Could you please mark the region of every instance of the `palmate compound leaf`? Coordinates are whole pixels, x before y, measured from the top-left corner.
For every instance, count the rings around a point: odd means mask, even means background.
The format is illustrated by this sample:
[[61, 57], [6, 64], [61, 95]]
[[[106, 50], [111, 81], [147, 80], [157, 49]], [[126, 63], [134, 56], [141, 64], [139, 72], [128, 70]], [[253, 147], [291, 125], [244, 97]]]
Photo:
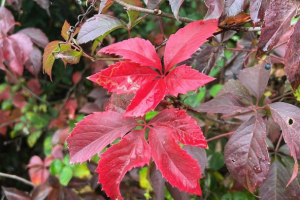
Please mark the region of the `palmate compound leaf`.
[[257, 187], [261, 184], [266, 177], [269, 170], [270, 160], [268, 152], [267, 145], [265, 140], [266, 136], [266, 126], [263, 120], [260, 116], [252, 116], [249, 120], [243, 123], [235, 132], [231, 137], [225, 147], [224, 157], [226, 158], [225, 162], [229, 171], [233, 177], [237, 180], [246, 188], [252, 193], [254, 192]]
[[263, 182], [259, 188], [259, 195], [261, 200], [269, 200], [273, 199], [280, 200], [285, 200], [290, 199], [287, 197], [286, 190], [286, 185], [289, 179], [289, 174], [287, 170], [279, 160], [278, 160], [276, 156], [274, 161], [271, 165], [265, 181]]
[[185, 150], [181, 149], [172, 136], [172, 128], [167, 126], [157, 125], [153, 128], [150, 128], [149, 135], [149, 143], [151, 150], [152, 157], [157, 167], [161, 172], [162, 174], [171, 185], [174, 186], [183, 191], [198, 195], [202, 195], [201, 189], [199, 184], [199, 180], [201, 177], [201, 170], [196, 160], [193, 159]]
[[270, 75], [270, 70], [266, 70], [265, 67], [265, 63], [261, 63], [253, 67], [244, 69], [240, 71], [239, 75], [238, 73], [238, 78], [243, 86], [248, 89], [251, 94], [255, 97], [256, 97], [257, 101], [261, 98], [264, 93], [266, 87], [268, 83]]
[[166, 109], [161, 112], [157, 115], [151, 120], [150, 125], [157, 126], [155, 125], [167, 126], [173, 129], [173, 130], [172, 134], [176, 141], [177, 141], [183, 144], [188, 145], [205, 148], [207, 147], [207, 143], [200, 128], [197, 124], [196, 120], [195, 120], [188, 115], [187, 115], [185, 111], [177, 109], [173, 108], [175, 109]]
[[112, 16], [103, 14], [98, 14], [93, 17], [88, 19], [82, 26], [78, 34], [77, 41], [80, 44], [88, 42], [97, 38], [100, 40], [104, 38], [106, 35], [115, 30], [119, 28], [123, 28], [127, 27], [122, 23], [122, 21]]
[[289, 82], [290, 82], [292, 87], [294, 91], [297, 89], [300, 84], [300, 73], [299, 75], [300, 69], [300, 55], [299, 57], [300, 49], [300, 44], [299, 40], [300, 32], [300, 21], [298, 20], [293, 29], [294, 30], [288, 42], [284, 58], [285, 64], [285, 68]]
[[258, 46], [257, 56], [259, 56], [269, 51], [277, 44], [280, 39], [288, 29], [290, 25], [292, 19], [295, 15], [297, 10], [297, 5], [295, 0], [284, 0], [286, 1], [278, 0], [273, 0], [272, 2], [271, 0], [269, 7], [266, 12], [264, 22], [262, 26], [261, 37], [260, 35]]
[[201, 20], [193, 22], [189, 24], [183, 28], [178, 30], [175, 34], [171, 35], [166, 45], [164, 56], [164, 62], [166, 71], [170, 70], [173, 66], [177, 64], [190, 58], [193, 53], [205, 42], [206, 42], [208, 37], [212, 36], [217, 29], [218, 23], [218, 19], [211, 19], [205, 21]]
[[126, 172], [130, 171], [132, 168], [144, 166], [144, 165], [149, 163], [151, 156], [150, 148], [144, 136], [144, 130], [136, 130], [131, 132], [127, 135], [123, 137], [119, 143], [115, 144], [102, 154], [101, 154], [99, 163], [96, 172], [99, 173], [99, 181], [102, 185], [102, 188], [111, 199], [116, 199], [120, 200], [123, 199], [120, 193], [119, 187], [120, 183]]
[[292, 176], [289, 182], [287, 183], [289, 184], [294, 180], [298, 173], [298, 163], [297, 158], [299, 158], [300, 154], [300, 136], [299, 132], [300, 126], [300, 109], [297, 107], [293, 105], [281, 102], [275, 102], [277, 103], [270, 104], [268, 105], [271, 111], [272, 116], [274, 120], [280, 127], [282, 131], [283, 137], [288, 146], [290, 150], [291, 155], [294, 159], [295, 162], [294, 169]]
[[104, 112], [97, 112], [90, 115], [86, 117], [82, 121], [78, 123], [69, 136], [66, 141], [67, 141], [70, 153], [70, 163], [81, 163], [89, 159], [94, 155], [101, 152], [106, 146], [112, 143], [115, 139], [123, 137], [126, 133], [134, 128], [137, 124], [134, 119], [122, 119], [122, 114], [116, 112], [110, 111]]

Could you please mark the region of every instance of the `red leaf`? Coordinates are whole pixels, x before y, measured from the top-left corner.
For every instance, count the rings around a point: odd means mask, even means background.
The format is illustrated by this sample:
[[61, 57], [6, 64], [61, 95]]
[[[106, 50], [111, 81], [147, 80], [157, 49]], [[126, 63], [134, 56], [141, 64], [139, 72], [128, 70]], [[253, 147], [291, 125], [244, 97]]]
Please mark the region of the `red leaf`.
[[105, 190], [107, 195], [113, 199], [123, 199], [120, 193], [119, 188], [120, 183], [126, 172], [130, 171], [132, 168], [144, 166], [144, 165], [149, 163], [151, 157], [150, 150], [149, 146], [144, 137], [144, 130], [136, 130], [123, 137], [119, 143], [115, 144], [102, 154], [96, 172], [99, 173], [99, 181], [102, 185], [102, 189]]
[[110, 15], [98, 14], [99, 15], [94, 15], [93, 17], [88, 19], [82, 26], [78, 34], [77, 38], [77, 42], [80, 44], [88, 42], [95, 39], [101, 36], [101, 40], [108, 34], [112, 31], [117, 29], [120, 28], [124, 28], [125, 26], [121, 20]]
[[165, 109], [157, 115], [151, 120], [149, 124], [154, 126], [155, 127], [156, 125], [167, 126], [173, 129], [172, 134], [175, 139], [179, 142], [183, 144], [200, 147], [206, 148], [207, 147], [207, 143], [199, 126], [198, 126], [196, 121], [188, 115], [186, 113], [184, 110], [172, 109]]
[[208, 10], [205, 17], [206, 21], [208, 19], [218, 19], [221, 15], [223, 11], [224, 7], [224, 0], [205, 0], [205, 4], [208, 8]]
[[113, 93], [110, 98], [109, 101], [106, 106], [105, 110], [108, 111], [113, 111], [124, 114], [126, 110], [131, 101], [134, 96], [134, 94], [119, 94]]
[[184, 27], [185, 28], [180, 29], [174, 34], [170, 36], [165, 49], [164, 59], [165, 67], [166, 71], [170, 70], [173, 66], [185, 60], [189, 59], [194, 52], [205, 42], [206, 42], [208, 37], [212, 36], [217, 29], [218, 24], [218, 20], [214, 19], [205, 21], [201, 20], [193, 22]]
[[272, 116], [274, 120], [280, 127], [282, 131], [283, 137], [285, 141], [289, 147], [291, 154], [295, 161], [294, 170], [293, 174], [288, 184], [290, 184], [297, 175], [298, 173], [298, 165], [297, 158], [299, 158], [300, 154], [300, 148], [299, 150], [300, 142], [299, 128], [300, 126], [300, 112], [299, 108], [293, 105], [281, 102], [275, 102], [277, 103], [270, 104], [268, 105], [271, 111]]
[[30, 168], [29, 171], [30, 178], [32, 183], [38, 185], [45, 182], [49, 176], [50, 174], [50, 173], [46, 167], [43, 161], [38, 156], [35, 156], [31, 157], [29, 164], [26, 166]]
[[149, 132], [149, 142], [151, 149], [153, 159], [156, 164], [157, 168], [162, 172], [162, 174], [170, 184], [178, 188], [183, 191], [198, 195], [202, 195], [201, 189], [199, 184], [199, 180], [201, 177], [201, 170], [196, 160], [193, 159], [186, 151], [181, 149], [179, 145], [176, 143], [171, 134], [173, 130], [167, 126], [156, 126], [155, 128], [151, 128]]
[[269, 172], [266, 179], [261, 185], [259, 188], [259, 196], [260, 196], [262, 200], [267, 199], [280, 199], [285, 200], [287, 196], [285, 188], [288, 181], [288, 178], [289, 174], [287, 170], [279, 160], [275, 157], [275, 161], [271, 164]]
[[255, 190], [263, 181], [266, 178], [269, 168], [270, 161], [266, 141], [266, 126], [262, 118], [258, 116], [256, 118], [253, 116], [247, 121], [242, 124], [235, 132], [231, 137], [225, 147], [224, 156], [225, 154], [227, 168], [234, 178], [247, 188], [252, 194]]
[[198, 165], [200, 166], [201, 172], [203, 174], [205, 173], [205, 169], [206, 165], [208, 162], [207, 153], [206, 155], [206, 150], [202, 148], [190, 146], [188, 145], [186, 145], [182, 147], [185, 151], [186, 149], [189, 155], [190, 154], [194, 159], [198, 161]]
[[252, 93], [252, 95], [256, 97], [257, 101], [261, 98], [264, 93], [266, 86], [267, 86], [270, 75], [270, 70], [266, 70], [265, 67], [265, 63], [261, 63], [253, 67], [244, 69], [239, 72], [238, 78], [242, 84], [246, 88]]
[[165, 77], [167, 89], [167, 93], [176, 96], [180, 93], [181, 94], [185, 94], [189, 91], [195, 90], [199, 87], [204, 85], [209, 82], [213, 81], [215, 78], [210, 77], [204, 74], [200, 73], [196, 70], [195, 70], [188, 66], [183, 65], [178, 67], [174, 69]]
[[72, 80], [73, 84], [77, 84], [82, 78], [82, 74], [81, 73], [77, 71], [78, 72], [75, 72], [72, 76]]
[[86, 117], [80, 122], [76, 126], [73, 130], [70, 135], [67, 139], [68, 144], [70, 153], [70, 162], [75, 163], [79, 162], [81, 163], [89, 159], [94, 155], [101, 152], [106, 146], [110, 144], [116, 139], [124, 136], [125, 134], [136, 126], [136, 121], [132, 119], [121, 119], [122, 114], [116, 112], [108, 111], [105, 112], [100, 112], [94, 113]]
[[290, 0], [285, 1], [279, 0], [275, 0], [270, 2], [270, 5], [265, 14], [265, 17], [264, 22], [262, 26], [261, 35], [259, 39], [258, 47], [257, 56], [259, 56], [269, 51], [277, 44], [281, 37], [288, 29], [290, 25], [292, 19], [295, 15], [297, 10], [296, 2], [295, 4], [294, 1]]
[[146, 84], [152, 81], [156, 77], [160, 75], [153, 70], [148, 67], [143, 67], [138, 64], [126, 61], [122, 61], [110, 66], [106, 69], [87, 78], [96, 83], [97, 83], [105, 88], [110, 92], [116, 92], [120, 94], [125, 93], [130, 93], [136, 91]]
[[10, 11], [3, 6], [1, 6], [0, 9], [0, 25], [1, 35], [6, 35], [10, 30], [11, 29], [15, 26], [15, 22], [14, 17]]
[[130, 105], [128, 107], [124, 115], [123, 116], [125, 117], [142, 116], [146, 114], [148, 112], [156, 108], [160, 101], [165, 97], [166, 93], [166, 87], [165, 83], [163, 79], [157, 79], [153, 81], [152, 81], [145, 85], [144, 85], [142, 89], [138, 90]]
[[23, 33], [29, 37], [32, 41], [34, 43], [40, 47], [43, 48], [45, 48], [49, 42], [48, 38], [42, 30], [37, 28], [26, 28], [19, 31], [19, 32]]
[[21, 108], [21, 109], [27, 105], [27, 101], [25, 99], [24, 95], [20, 92], [16, 92], [13, 97], [12, 102], [16, 107]]
[[52, 144], [61, 143], [59, 144], [64, 144], [65, 141], [69, 134], [70, 128], [71, 127], [65, 127], [67, 128], [62, 128], [55, 131], [52, 139]]
[[264, 19], [265, 13], [270, 3], [270, 1], [268, 0], [250, 0], [250, 14], [252, 21], [253, 25], [256, 26], [256, 24], [260, 22]]
[[295, 24], [293, 33], [290, 38], [286, 48], [286, 52], [284, 58], [285, 64], [285, 68], [287, 75], [288, 78], [294, 91], [296, 90], [300, 83], [300, 77], [299, 73], [300, 69], [300, 57], [298, 56], [300, 49], [300, 43], [298, 42], [300, 33], [300, 23], [299, 21]]
[[169, 2], [171, 6], [172, 11], [176, 19], [179, 21], [179, 17], [178, 19], [179, 15], [178, 17], [180, 7], [184, 0], [169, 0]]
[[121, 56], [125, 59], [129, 59], [131, 62], [135, 62], [141, 65], [142, 66], [153, 67], [157, 69], [161, 72], [162, 69], [161, 62], [156, 52], [154, 47], [150, 42], [150, 41], [139, 38], [134, 38], [132, 39], [124, 40], [124, 41], [114, 44], [108, 46], [101, 49], [98, 53], [105, 53], [114, 54], [120, 56]]
[[[8, 121], [9, 111], [4, 111], [0, 110], [0, 124], [2, 125], [6, 122]], [[3, 126], [5, 127], [0, 128], [0, 134], [5, 135], [6, 135], [7, 130], [7, 126]]]
[[38, 79], [30, 79], [27, 83], [28, 88], [34, 93], [34, 94], [39, 95], [44, 92], [41, 90], [41, 86]]

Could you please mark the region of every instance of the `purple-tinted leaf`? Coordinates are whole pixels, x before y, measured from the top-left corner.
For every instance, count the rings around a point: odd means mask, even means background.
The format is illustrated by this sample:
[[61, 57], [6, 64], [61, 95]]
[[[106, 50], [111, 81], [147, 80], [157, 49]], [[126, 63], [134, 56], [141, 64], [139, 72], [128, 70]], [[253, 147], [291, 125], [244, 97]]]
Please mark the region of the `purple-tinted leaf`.
[[239, 72], [238, 78], [241, 82], [241, 84], [247, 88], [252, 94], [252, 95], [256, 97], [257, 100], [259, 100], [262, 96], [268, 83], [270, 75], [270, 70], [266, 70], [265, 67], [265, 63], [261, 63], [253, 67], [244, 69]]
[[25, 65], [28, 70], [33, 74], [36, 76], [37, 76], [41, 69], [42, 65], [42, 54], [40, 50], [35, 46], [33, 46], [33, 49], [30, 55], [30, 58], [26, 61]]
[[99, 15], [101, 13], [105, 13], [108, 8], [114, 3], [112, 0], [102, 0], [100, 1], [99, 10]]
[[208, 161], [206, 153], [206, 150], [203, 148], [195, 147], [187, 145], [185, 145], [184, 144], [183, 149], [187, 150], [188, 154], [192, 155], [193, 158], [198, 161], [198, 163], [201, 169], [201, 173], [204, 174], [205, 170], [205, 167]]
[[[300, 180], [299, 173], [297, 177], [297, 178], [292, 181], [287, 187], [285, 182], [286, 191], [286, 195], [290, 198], [288, 199], [297, 200], [298, 200], [300, 195]], [[284, 166], [288, 173], [287, 175], [287, 179], [292, 176], [294, 169], [294, 159], [289, 156], [281, 156], [281, 159]]]
[[268, 118], [266, 122], [267, 126], [267, 134], [269, 139], [274, 143], [276, 140], [277, 142], [278, 137], [279, 137], [281, 132], [280, 128], [277, 123], [276, 124], [274, 120], [272, 119], [274, 118]]
[[124, 136], [125, 134], [136, 126], [136, 121], [132, 119], [121, 119], [122, 114], [116, 112], [110, 111], [102, 112], [94, 113], [86, 117], [80, 122], [76, 126], [71, 133], [67, 140], [70, 152], [70, 162], [72, 163], [83, 162], [89, 159], [94, 155], [101, 152], [107, 145], [111, 143], [116, 139]]
[[265, 14], [265, 18], [262, 27], [261, 35], [259, 39], [258, 47], [257, 56], [259, 56], [271, 50], [278, 42], [283, 34], [287, 31], [290, 26], [291, 21], [294, 16], [295, 16], [297, 8], [296, 4], [294, 0], [284, 0], [286, 1], [278, 0], [274, 0], [270, 2], [270, 5]]
[[14, 9], [18, 10], [20, 14], [21, 5], [22, 7], [22, 0], [7, 0], [7, 3], [13, 7], [14, 7]]
[[192, 109], [198, 112], [218, 113], [230, 114], [234, 114], [240, 112], [249, 111], [249, 109], [245, 107], [241, 100], [240, 100], [234, 95], [229, 93], [225, 93], [225, 94], [218, 96], [211, 100], [201, 105], [198, 107]]
[[12, 188], [2, 187], [3, 190], [5, 195], [6, 196], [8, 200], [31, 200], [30, 196], [25, 192], [23, 191], [21, 191], [15, 188]]
[[144, 0], [145, 3], [149, 9], [153, 9], [157, 7], [159, 4], [160, 3], [164, 0]]
[[171, 9], [176, 19], [179, 21], [178, 17], [180, 7], [184, 0], [169, 0], [170, 6], [171, 4]]
[[265, 15], [265, 11], [266, 11], [269, 5], [270, 1], [271, 0], [250, 0], [250, 14], [252, 21], [252, 22], [255, 27], [257, 23], [262, 21], [263, 20]]
[[299, 133], [300, 125], [300, 109], [297, 107], [293, 105], [281, 102], [275, 102], [277, 103], [269, 104], [269, 106], [273, 119], [280, 127], [282, 131], [283, 137], [285, 141], [289, 147], [291, 154], [295, 161], [294, 170], [294, 172], [291, 179], [289, 183], [295, 178], [298, 172], [298, 165], [297, 158], [299, 158], [300, 154], [300, 137]]
[[154, 199], [164, 199], [165, 197], [165, 180], [162, 176], [161, 172], [158, 170], [157, 169], [155, 163], [151, 163], [150, 168], [150, 173], [149, 175], [151, 183], [152, 189], [153, 187], [154, 195], [151, 197]]
[[35, 44], [42, 48], [45, 48], [49, 42], [48, 38], [42, 30], [37, 28], [26, 28], [19, 31], [19, 32], [23, 33], [29, 37], [32, 41]]
[[258, 116], [256, 118], [253, 116], [247, 121], [242, 124], [235, 132], [231, 137], [225, 147], [224, 155], [226, 159], [225, 162], [229, 171], [236, 180], [237, 180], [246, 188], [252, 193], [253, 193], [258, 186], [262, 183], [268, 173], [270, 161], [266, 141], [265, 142], [266, 134], [266, 126], [262, 118]]
[[220, 17], [223, 11], [224, 7], [224, 2], [225, 4], [224, 0], [205, 0], [205, 4], [208, 8], [208, 10], [206, 14], [205, 19], [216, 19]]
[[232, 94], [237, 97], [245, 104], [248, 104], [253, 101], [252, 100], [251, 94], [249, 92], [240, 82], [241, 81], [230, 79], [229, 81], [225, 83], [221, 90], [218, 92], [217, 97], [222, 95], [228, 93]]
[[225, 0], [224, 10], [224, 14], [225, 13], [227, 17], [236, 15], [243, 11], [244, 11], [244, 9], [247, 3], [247, 0]]
[[214, 46], [206, 44], [203, 44], [191, 57], [191, 58], [177, 65], [182, 65], [184, 64], [190, 66], [195, 66], [195, 69], [205, 74], [209, 74], [210, 71], [215, 67], [218, 60], [222, 57], [224, 49], [220, 46]]
[[45, 10], [46, 10], [47, 14], [50, 16], [49, 8], [50, 4], [50, 1], [48, 0], [34, 0], [39, 6]]
[[279, 162], [277, 158], [276, 157], [274, 161], [271, 165], [265, 181], [263, 182], [259, 188], [259, 195], [261, 200], [269, 200], [273, 199], [280, 200], [285, 200], [287, 199], [286, 192], [285, 188], [289, 178], [289, 173], [288, 173], [286, 168]]
[[38, 186], [31, 192], [32, 200], [43, 200], [48, 196], [52, 189], [53, 188], [46, 183], [38, 185]]
[[119, 94], [113, 93], [109, 100], [109, 101], [106, 106], [105, 110], [108, 111], [113, 111], [124, 114], [126, 110], [132, 99], [133, 99], [134, 95], [133, 93], [127, 94]]
[[[78, 34], [77, 39], [78, 43], [80, 44], [88, 42], [97, 38], [99, 38], [99, 40], [102, 40], [106, 35], [115, 30], [119, 28], [125, 28], [125, 25], [118, 19], [114, 17], [109, 15], [99, 14], [87, 20], [82, 26]], [[102, 36], [101, 37], [101, 38], [98, 37]]]
[[14, 17], [10, 11], [3, 6], [1, 7], [0, 8], [0, 34], [3, 35], [1, 34], [5, 35], [15, 26], [15, 22]]
[[189, 194], [183, 191], [181, 191], [177, 188], [172, 186], [170, 183], [166, 182], [166, 187], [171, 195], [174, 199], [175, 200], [190, 200], [190, 198]]
[[284, 58], [285, 64], [285, 68], [287, 75], [288, 78], [294, 91], [296, 90], [300, 83], [300, 55], [299, 57], [300, 49], [300, 44], [299, 40], [300, 32], [300, 21], [298, 20], [299, 21], [295, 24], [293, 33], [291, 36], [287, 45], [285, 54]]

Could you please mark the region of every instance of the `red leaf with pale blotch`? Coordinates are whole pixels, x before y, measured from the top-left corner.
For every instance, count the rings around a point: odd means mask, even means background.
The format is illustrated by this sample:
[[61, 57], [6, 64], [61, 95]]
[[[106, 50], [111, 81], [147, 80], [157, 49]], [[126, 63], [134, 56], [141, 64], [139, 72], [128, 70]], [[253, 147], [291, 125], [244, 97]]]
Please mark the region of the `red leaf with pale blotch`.
[[130, 39], [114, 44], [108, 46], [101, 49], [97, 54], [100, 53], [104, 53], [113, 54], [121, 56], [126, 59], [128, 59], [132, 62], [138, 63], [139, 65], [144, 66], [148, 66], [153, 67], [161, 71], [162, 66], [159, 58], [157, 54], [153, 45], [147, 40], [146, 40], [139, 38], [133, 38], [135, 39]]
[[166, 71], [170, 70], [173, 66], [185, 60], [189, 59], [194, 52], [205, 42], [206, 42], [208, 37], [212, 36], [217, 29], [218, 24], [218, 20], [215, 19], [211, 19], [206, 21], [201, 20], [193, 22], [189, 24], [183, 28], [178, 30], [175, 34], [171, 35], [166, 45], [164, 56], [164, 62]]
[[187, 115], [185, 111], [176, 109], [166, 109], [161, 112], [157, 115], [150, 121], [150, 125], [153, 125], [154, 127], [158, 125], [163, 126], [167, 126], [173, 129], [172, 135], [177, 141], [183, 144], [205, 148], [207, 147], [207, 143], [200, 128], [197, 124], [196, 120], [195, 120], [188, 115]]
[[[183, 65], [173, 69], [174, 65], [189, 58], [207, 38], [213, 34], [217, 28], [217, 20], [210, 20], [204, 21], [200, 20], [189, 24], [172, 35], [166, 45], [165, 58], [164, 62], [165, 70], [163, 69], [159, 58], [150, 42], [139, 38], [134, 38], [111, 45], [100, 50], [99, 52], [119, 55], [130, 61], [123, 61], [111, 66], [97, 74], [91, 76], [89, 79], [99, 84], [111, 92], [124, 93], [130, 93], [136, 91], [136, 95], [127, 109], [124, 115], [126, 117], [133, 117], [142, 116], [147, 112], [154, 109], [167, 93], [176, 96], [180, 93], [185, 94], [189, 91], [194, 90], [215, 79], [209, 77], [194, 70], [187, 66]], [[158, 69], [153, 71], [153, 68]]]
[[150, 68], [141, 66], [138, 64], [126, 61], [122, 61], [110, 66], [106, 69], [105, 69], [98, 73], [87, 78], [96, 83], [97, 83], [105, 88], [110, 92], [116, 92], [120, 94], [125, 93], [130, 93], [135, 92], [144, 85], [152, 81], [156, 77], [160, 75]]
[[113, 93], [110, 98], [108, 103], [106, 105], [105, 110], [108, 111], [108, 110], [113, 111], [124, 114], [127, 108], [130, 103], [130, 102], [134, 96], [134, 94], [119, 94]]
[[154, 128], [150, 128], [149, 135], [149, 144], [151, 148], [152, 157], [157, 167], [161, 172], [162, 174], [170, 184], [182, 190], [193, 194], [200, 195], [202, 194], [201, 189], [199, 184], [199, 180], [201, 177], [201, 170], [196, 160], [195, 160], [184, 150], [180, 148], [180, 147], [173, 138], [172, 133], [172, 128], [165, 126], [157, 126]]
[[252, 193], [254, 192], [257, 187], [261, 184], [266, 177], [269, 169], [270, 161], [266, 141], [266, 126], [263, 120], [260, 116], [252, 116], [249, 120], [243, 123], [235, 132], [231, 137], [225, 147], [224, 156], [226, 158], [225, 162], [229, 171], [233, 177], [237, 180], [246, 188]]
[[298, 174], [298, 163], [297, 158], [299, 158], [300, 154], [300, 137], [299, 133], [300, 125], [300, 109], [297, 107], [293, 105], [281, 102], [275, 102], [277, 103], [270, 104], [268, 105], [271, 111], [272, 116], [274, 120], [280, 127], [282, 131], [283, 137], [285, 141], [289, 147], [291, 155], [294, 159], [295, 160], [294, 171], [290, 180], [288, 184], [290, 184]]
[[94, 155], [101, 152], [106, 146], [112, 143], [115, 139], [123, 137], [126, 133], [134, 128], [137, 124], [135, 120], [131, 119], [121, 119], [122, 114], [116, 112], [110, 111], [105, 112], [100, 112], [94, 113], [86, 117], [80, 122], [76, 126], [73, 130], [70, 135], [66, 140], [68, 144], [70, 153], [70, 162], [73, 163], [83, 162], [89, 159]]
[[99, 175], [99, 181], [102, 185], [102, 188], [111, 199], [123, 199], [120, 193], [119, 187], [120, 183], [126, 172], [130, 171], [132, 168], [144, 166], [144, 165], [149, 163], [151, 156], [150, 148], [147, 142], [144, 137], [144, 130], [136, 130], [123, 137], [121, 141], [111, 147], [101, 155], [98, 167], [96, 171]]
[[280, 39], [288, 29], [290, 25], [292, 19], [295, 15], [297, 10], [297, 6], [295, 1], [291, 0], [284, 0], [286, 1], [278, 0], [275, 0], [271, 1], [266, 13], [265, 12], [265, 17], [264, 22], [262, 26], [261, 35], [259, 39], [258, 47], [257, 56], [259, 56], [271, 50], [277, 44]]
[[277, 158], [275, 158], [274, 162], [271, 164], [269, 172], [266, 179], [261, 185], [259, 188], [259, 195], [261, 198], [261, 200], [269, 200], [274, 199], [283, 200], [287, 199], [287, 196], [285, 188], [289, 178], [289, 174], [287, 170], [280, 161], [279, 162]]
[[297, 89], [300, 84], [300, 73], [299, 75], [300, 69], [300, 56], [299, 58], [300, 46], [299, 38], [300, 32], [300, 21], [298, 21], [295, 25], [293, 29], [293, 33], [290, 38], [286, 48], [285, 57], [284, 55], [285, 69], [287, 74], [288, 80], [289, 80], [294, 91]]

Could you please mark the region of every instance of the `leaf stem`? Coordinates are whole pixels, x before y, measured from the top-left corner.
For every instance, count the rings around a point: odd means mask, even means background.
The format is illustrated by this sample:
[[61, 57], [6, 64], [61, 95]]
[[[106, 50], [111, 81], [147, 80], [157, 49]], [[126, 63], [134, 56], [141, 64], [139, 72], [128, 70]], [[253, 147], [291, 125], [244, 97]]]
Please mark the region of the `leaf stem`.
[[[123, 8], [128, 11], [136, 11], [149, 14], [156, 15], [172, 19], [176, 19], [174, 15], [167, 13], [163, 12], [160, 10], [155, 9], [153, 10], [145, 8], [143, 8], [131, 5], [126, 3], [121, 0], [112, 0], [116, 3], [125, 7]], [[189, 23], [195, 21], [195, 20], [189, 18], [183, 17], [178, 17], [178, 18], [180, 21]]]
[[281, 132], [280, 138], [278, 140], [276, 147], [274, 151], [275, 151], [276, 154], [278, 150], [283, 137], [283, 135]]
[[229, 132], [227, 133], [221, 134], [217, 136], [207, 139], [207, 143], [208, 142], [218, 139], [222, 137], [225, 137], [233, 134], [235, 132]]
[[4, 177], [20, 181], [24, 183], [33, 187], [37, 186], [33, 183], [25, 179], [15, 175], [12, 175], [0, 172], [0, 177]]
[[286, 96], [293, 94], [293, 91], [289, 91], [291, 92], [286, 93], [272, 99], [270, 100], [273, 102], [278, 100]]

